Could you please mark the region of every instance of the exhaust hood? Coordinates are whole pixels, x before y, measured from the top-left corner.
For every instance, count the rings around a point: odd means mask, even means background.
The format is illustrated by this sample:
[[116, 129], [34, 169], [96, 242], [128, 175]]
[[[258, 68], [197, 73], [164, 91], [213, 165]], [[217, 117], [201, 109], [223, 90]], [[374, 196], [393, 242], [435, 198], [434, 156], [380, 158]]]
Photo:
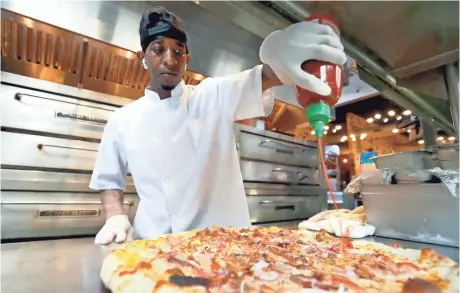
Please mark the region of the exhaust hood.
[[[13, 73], [103, 93], [132, 99], [136, 99], [144, 95], [144, 89], [149, 85], [148, 74], [134, 52], [119, 48], [109, 44], [96, 40], [20, 15], [10, 11], [2, 9], [2, 38], [1, 42], [2, 56], [1, 70]], [[198, 84], [205, 76], [187, 70], [184, 76], [184, 81], [188, 84]]]

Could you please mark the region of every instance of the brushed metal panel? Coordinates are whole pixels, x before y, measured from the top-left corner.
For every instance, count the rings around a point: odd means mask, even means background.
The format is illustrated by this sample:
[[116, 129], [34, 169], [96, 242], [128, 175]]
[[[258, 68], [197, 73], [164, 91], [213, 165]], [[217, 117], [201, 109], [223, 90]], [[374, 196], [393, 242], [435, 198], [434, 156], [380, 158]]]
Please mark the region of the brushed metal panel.
[[[91, 174], [74, 173], [28, 170], [0, 169], [1, 183], [1, 191], [43, 191], [66, 192], [88, 192], [97, 193], [99, 192], [89, 188], [89, 183], [91, 179]], [[127, 176], [125, 193], [137, 193], [131, 176]]]
[[269, 227], [274, 226], [282, 228], [293, 229], [297, 229], [298, 225], [304, 220], [295, 220], [291, 221], [287, 221], [275, 222], [259, 224], [256, 223], [251, 226], [255, 227]]
[[248, 181], [265, 182], [291, 184], [298, 184], [319, 185], [319, 170], [282, 165], [272, 163], [268, 163], [253, 161], [241, 160], [240, 165], [241, 171], [243, 176], [243, 180]]
[[99, 143], [94, 143], [75, 140], [64, 139], [41, 136], [1, 131], [1, 141], [2, 147], [1, 151], [2, 157], [2, 166], [7, 165], [14, 166], [40, 168], [46, 168], [88, 171], [92, 171], [93, 169], [98, 148]]
[[368, 222], [376, 227], [375, 235], [385, 237], [428, 243], [459, 247], [459, 193], [453, 196], [446, 187], [441, 184], [402, 184], [398, 185], [377, 185], [375, 186], [363, 185], [361, 191], [362, 196]]
[[3, 71], [0, 74], [0, 78], [3, 86], [4, 85], [16, 86], [20, 88], [27, 88], [59, 95], [63, 95], [79, 99], [96, 102], [97, 103], [111, 105], [118, 108], [128, 104], [133, 100], [111, 95], [92, 91], [45, 80], [11, 73]]
[[[364, 2], [344, 1], [338, 2], [296, 1], [297, 5], [313, 13], [327, 13], [333, 15], [340, 25], [341, 30], [359, 46], [363, 49], [367, 49], [377, 54], [388, 66], [391, 70], [412, 67], [410, 74], [415, 74], [422, 71], [427, 67], [417, 65], [431, 59], [442, 59], [442, 55], [459, 49], [459, 1], [445, 1], [389, 2], [385, 1], [375, 2]], [[284, 7], [289, 7], [289, 1], [279, 1], [278, 4]], [[447, 64], [451, 58], [437, 64]], [[458, 53], [454, 54], [458, 61]]]
[[[92, 235], [96, 234], [105, 222], [105, 216], [99, 196], [92, 193], [71, 193], [49, 192], [2, 192], [1, 207], [1, 224], [2, 228], [1, 235], [1, 239], [43, 237], [79, 235]], [[127, 194], [124, 200], [124, 207], [132, 223], [136, 212], [139, 200], [137, 195]]]
[[2, 119], [2, 126], [5, 127], [67, 135], [100, 140], [106, 123], [116, 108], [116, 107], [60, 96], [32, 90], [15, 87], [6, 85], [2, 85], [2, 91], [0, 95], [2, 106], [0, 111]]
[[321, 211], [323, 207], [320, 195], [300, 196], [247, 196], [247, 200], [252, 223], [278, 221], [283, 221], [299, 219], [306, 219]]
[[241, 132], [239, 139], [239, 150], [241, 158], [260, 160], [292, 165], [312, 167], [318, 167], [319, 164], [317, 152], [317, 148], [299, 144], [292, 143], [280, 140], [257, 135], [251, 133]]
[[252, 182], [244, 181], [244, 185], [245, 191], [247, 195], [301, 195], [299, 196], [309, 195], [324, 194], [324, 198], [326, 198], [326, 189], [321, 186], [295, 185], [277, 184], [268, 183]]
[[238, 141], [241, 133], [253, 134], [261, 136], [268, 138], [273, 138], [275, 139], [293, 143], [304, 147], [317, 148], [317, 144], [315, 141], [311, 141], [303, 139], [298, 139], [291, 135], [284, 134], [254, 127], [242, 124], [234, 124], [234, 128]]

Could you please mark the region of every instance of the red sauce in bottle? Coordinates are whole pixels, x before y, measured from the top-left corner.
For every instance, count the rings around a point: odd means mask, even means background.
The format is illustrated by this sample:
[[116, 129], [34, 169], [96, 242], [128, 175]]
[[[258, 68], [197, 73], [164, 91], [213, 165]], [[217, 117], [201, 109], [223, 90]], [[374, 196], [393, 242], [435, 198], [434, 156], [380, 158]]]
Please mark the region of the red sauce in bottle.
[[[341, 96], [344, 76], [342, 66], [337, 65], [327, 62], [316, 60], [308, 60], [301, 65], [303, 70], [326, 82], [331, 87], [331, 94], [327, 96], [317, 94], [296, 86], [297, 92], [297, 100], [302, 107], [306, 108], [313, 103], [326, 103], [331, 107], [335, 105]], [[309, 21], [330, 26], [336, 33], [340, 37], [340, 33], [338, 23], [330, 15], [322, 14], [316, 14], [318, 15], [313, 15], [304, 19], [304, 21]]]

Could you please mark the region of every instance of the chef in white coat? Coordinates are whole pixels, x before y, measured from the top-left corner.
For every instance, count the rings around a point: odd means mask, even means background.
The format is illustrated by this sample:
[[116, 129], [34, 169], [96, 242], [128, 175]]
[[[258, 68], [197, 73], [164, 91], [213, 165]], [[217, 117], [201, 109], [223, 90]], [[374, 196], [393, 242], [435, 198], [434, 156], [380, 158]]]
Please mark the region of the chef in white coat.
[[[265, 39], [260, 48], [260, 57], [263, 64], [243, 72], [227, 76], [205, 79], [197, 86], [184, 85], [182, 77], [190, 58], [187, 47], [187, 38], [180, 18], [160, 6], [142, 16], [139, 29], [142, 51], [138, 54], [150, 76], [150, 84], [143, 97], [115, 111], [106, 125], [89, 187], [100, 192], [107, 221], [95, 238], [96, 243], [105, 244], [124, 241], [132, 237], [132, 230], [135, 238], [152, 238], [167, 233], [217, 226], [243, 227], [251, 224], [235, 143], [233, 121], [269, 115], [275, 101], [271, 88], [284, 84], [296, 84], [310, 91], [325, 95], [330, 94], [330, 88], [319, 79], [301, 70], [303, 61], [315, 59], [342, 65], [347, 61], [340, 40], [328, 26], [305, 22], [292, 25], [283, 30], [274, 32]], [[132, 175], [140, 201], [132, 227], [123, 207], [125, 181], [128, 167]]]

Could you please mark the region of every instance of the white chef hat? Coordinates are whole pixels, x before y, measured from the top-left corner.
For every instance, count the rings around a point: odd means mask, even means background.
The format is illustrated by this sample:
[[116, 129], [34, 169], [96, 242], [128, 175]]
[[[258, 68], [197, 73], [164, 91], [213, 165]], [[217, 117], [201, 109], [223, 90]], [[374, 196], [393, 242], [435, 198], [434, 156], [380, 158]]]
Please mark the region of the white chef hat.
[[327, 146], [325, 147], [325, 151], [326, 155], [332, 155], [339, 156], [340, 154], [340, 149], [338, 145], [330, 145], [332, 146]]

